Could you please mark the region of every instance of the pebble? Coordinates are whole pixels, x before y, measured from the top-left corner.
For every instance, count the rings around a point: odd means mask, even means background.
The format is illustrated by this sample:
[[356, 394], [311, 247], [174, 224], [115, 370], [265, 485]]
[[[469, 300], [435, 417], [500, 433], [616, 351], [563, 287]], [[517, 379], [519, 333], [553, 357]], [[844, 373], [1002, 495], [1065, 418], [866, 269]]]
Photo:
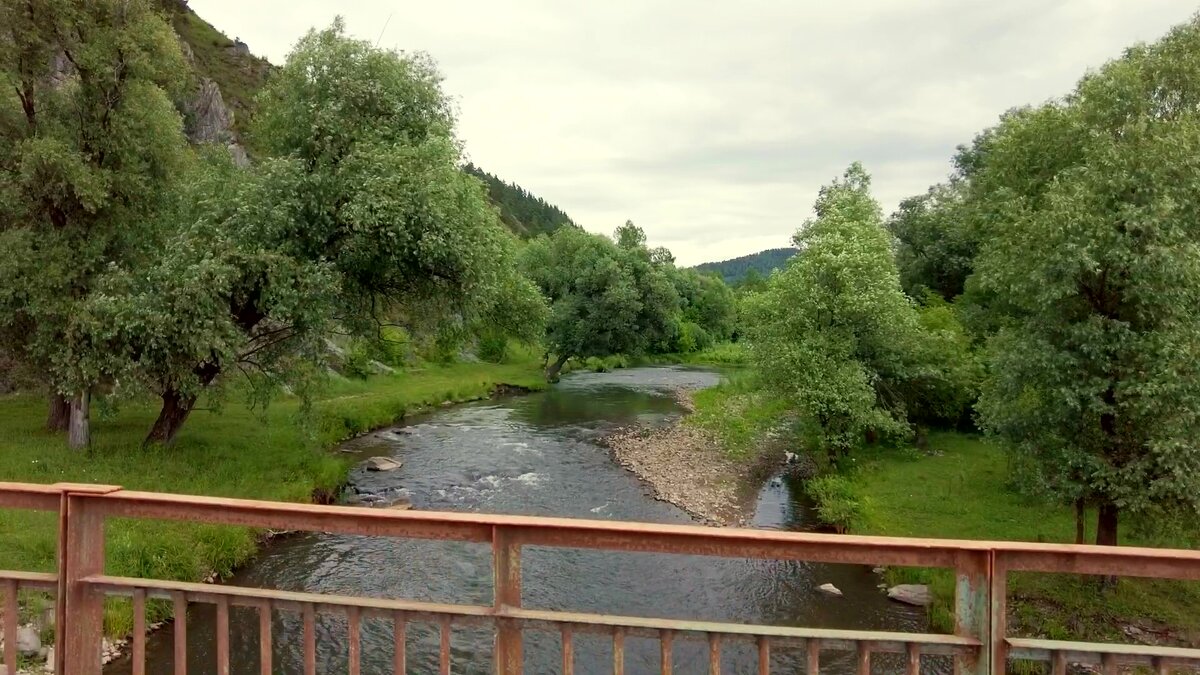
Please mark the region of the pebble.
[[843, 597], [843, 592], [831, 583], [825, 583], [818, 587], [818, 590], [826, 594], [837, 597]]

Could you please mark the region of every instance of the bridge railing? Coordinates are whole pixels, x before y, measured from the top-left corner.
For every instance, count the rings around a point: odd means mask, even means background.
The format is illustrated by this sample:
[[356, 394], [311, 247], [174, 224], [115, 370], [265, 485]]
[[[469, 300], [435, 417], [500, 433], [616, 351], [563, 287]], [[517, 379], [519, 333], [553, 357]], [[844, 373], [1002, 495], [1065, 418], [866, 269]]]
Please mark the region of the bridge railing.
[[[1007, 583], [1009, 572], [1026, 571], [1200, 580], [1200, 551], [1001, 542], [871, 537], [592, 520], [324, 506], [127, 491], [114, 486], [63, 484], [50, 486], [0, 483], [0, 506], [59, 512], [58, 573], [0, 572], [5, 597], [3, 629], [7, 673], [16, 674], [17, 593], [21, 588], [48, 589], [56, 596], [56, 673], [98, 675], [101, 671], [105, 597], [131, 596], [134, 614], [131, 648], [133, 674], [142, 675], [146, 667], [146, 600], [163, 598], [174, 603], [174, 672], [187, 672], [187, 608], [192, 602], [215, 605], [217, 671], [230, 673], [230, 607], [248, 607], [258, 611], [261, 673], [272, 673], [272, 614], [279, 611], [297, 614], [302, 622], [303, 668], [306, 675], [317, 673], [316, 616], [331, 613], [344, 615], [349, 631], [336, 647], [345, 650], [349, 674], [362, 672], [361, 629], [364, 618], [390, 619], [394, 634], [394, 672], [406, 672], [406, 631], [409, 623], [430, 623], [440, 628], [439, 671], [450, 673], [452, 627], [465, 624], [489, 626], [495, 634], [494, 671], [502, 675], [523, 673], [522, 633], [547, 630], [561, 636], [562, 674], [574, 672], [574, 636], [599, 633], [612, 641], [613, 673], [623, 673], [626, 637], [650, 637], [661, 644], [661, 673], [672, 673], [673, 644], [681, 639], [707, 642], [710, 673], [719, 673], [724, 645], [748, 641], [757, 647], [757, 673], [770, 673], [773, 647], [804, 648], [810, 675], [820, 672], [824, 652], [849, 651], [855, 655], [859, 674], [870, 675], [872, 653], [902, 653], [908, 675], [919, 673], [923, 656], [951, 656], [957, 673], [1004, 673], [1010, 659], [1048, 662], [1055, 674], [1065, 673], [1068, 663], [1097, 664], [1108, 675], [1130, 666], [1149, 666], [1159, 673], [1200, 668], [1200, 650], [1192, 649], [1010, 638], [1006, 629]], [[955, 571], [955, 634], [838, 630], [554, 611], [522, 607], [522, 550], [529, 546], [875, 565], [937, 567]], [[105, 575], [105, 522], [112, 518], [156, 519], [372, 536], [488, 543], [492, 549], [493, 602], [489, 605], [451, 604], [297, 592]]]

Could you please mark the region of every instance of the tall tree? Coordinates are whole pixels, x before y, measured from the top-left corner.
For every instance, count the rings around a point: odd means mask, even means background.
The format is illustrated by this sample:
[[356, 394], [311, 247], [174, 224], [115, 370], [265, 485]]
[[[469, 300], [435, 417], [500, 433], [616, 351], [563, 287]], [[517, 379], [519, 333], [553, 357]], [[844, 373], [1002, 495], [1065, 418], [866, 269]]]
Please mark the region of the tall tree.
[[173, 325], [175, 341], [160, 341], [154, 329], [143, 342], [163, 348], [143, 355], [164, 404], [147, 441], [170, 443], [194, 406], [199, 393], [235, 366], [262, 376], [268, 384], [303, 364], [320, 363], [320, 345], [333, 325], [372, 337], [386, 324], [401, 325], [417, 336], [489, 322], [517, 330], [506, 317], [521, 315], [527, 333], [539, 333], [545, 309], [536, 288], [515, 271], [515, 240], [501, 225], [479, 181], [459, 170], [461, 157], [449, 101], [440, 88], [438, 71], [428, 57], [377, 49], [366, 42], [347, 38], [341, 21], [303, 37], [261, 95], [251, 134], [262, 160], [249, 170], [218, 169], [208, 192], [201, 191], [184, 208], [194, 226], [181, 233], [180, 248], [203, 249], [206, 256], [168, 256], [160, 278], [179, 280], [168, 286], [176, 295], [153, 307], [186, 301], [206, 311]]
[[1003, 327], [988, 341], [989, 373], [978, 410], [985, 427], [1003, 438], [1046, 479], [1045, 484], [1062, 502], [1095, 505], [1098, 515], [1096, 544], [1117, 545], [1120, 515], [1172, 510], [1194, 519], [1200, 511], [1200, 320], [1195, 310], [1200, 302], [1200, 88], [1200, 21], [1176, 28], [1158, 44], [1132, 48], [1120, 59], [1085, 77], [1070, 98], [1007, 120], [994, 132], [990, 149], [973, 179], [981, 207], [992, 224], [975, 265], [979, 285], [1003, 299]]
[[919, 377], [937, 377], [937, 369], [922, 361], [918, 347], [923, 337], [914, 306], [901, 290], [899, 276], [877, 202], [870, 196], [870, 177], [857, 162], [839, 179], [821, 189], [815, 205], [816, 218], [807, 222], [793, 238], [799, 251], [783, 270], [771, 276], [765, 290], [749, 297], [750, 327], [748, 331], [753, 361], [765, 383], [794, 403], [799, 410], [820, 425], [822, 446], [833, 459], [861, 443], [866, 432], [902, 436], [909, 434], [909, 409], [916, 403], [904, 394], [922, 390], [910, 384]]
[[62, 428], [62, 396], [71, 399], [71, 446], [82, 447], [89, 442], [88, 411], [92, 392], [101, 381], [120, 375], [128, 359], [115, 358], [108, 343], [91, 340], [83, 310], [101, 274], [137, 266], [156, 250], [161, 238], [153, 216], [172, 187], [177, 168], [188, 152], [172, 97], [185, 82], [185, 65], [175, 35], [150, 0], [6, 0], [0, 3], [0, 142], [0, 247], [6, 252], [0, 264], [0, 328], [48, 382], [52, 395], [50, 427]]
[[568, 360], [575, 357], [605, 356], [618, 353], [637, 354], [665, 341], [670, 333], [679, 305], [678, 297], [665, 270], [651, 263], [649, 253], [644, 246], [620, 247], [608, 238], [573, 228], [561, 228], [548, 237], [543, 236], [530, 242], [521, 255], [521, 266], [539, 287], [550, 303], [550, 314], [546, 329], [546, 346], [557, 358], [547, 369], [547, 379], [555, 379]]

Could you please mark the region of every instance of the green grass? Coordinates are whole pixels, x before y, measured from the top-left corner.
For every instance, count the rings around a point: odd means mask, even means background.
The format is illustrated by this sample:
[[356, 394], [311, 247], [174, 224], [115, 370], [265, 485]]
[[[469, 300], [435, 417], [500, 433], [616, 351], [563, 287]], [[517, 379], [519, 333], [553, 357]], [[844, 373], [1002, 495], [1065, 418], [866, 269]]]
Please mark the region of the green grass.
[[[908, 450], [868, 449], [861, 454], [854, 482], [869, 504], [861, 533], [900, 536], [1074, 543], [1075, 517], [1071, 509], [1022, 496], [1010, 488], [1007, 458], [1003, 449], [974, 436], [952, 433], [931, 433], [927, 454]], [[1014, 574], [1010, 580], [1010, 608], [1014, 633], [1059, 638], [1129, 641], [1121, 632], [1122, 625], [1169, 627], [1183, 641], [1200, 642], [1200, 583], [1121, 578], [1116, 587], [1101, 593], [1096, 579], [1071, 575]], [[953, 582], [948, 572], [937, 570], [889, 570], [891, 583], [931, 583], [937, 600], [930, 618], [937, 629], [948, 629], [952, 624]], [[1125, 523], [1122, 544], [1191, 547], [1196, 542], [1183, 538], [1170, 541], [1141, 537]], [[1089, 536], [1094, 537], [1094, 512], [1089, 514]]]
[[708, 431], [716, 436], [724, 449], [731, 457], [750, 460], [757, 457], [756, 450], [766, 446], [765, 440], [768, 435], [780, 428], [787, 418], [787, 407], [784, 402], [765, 393], [758, 387], [751, 374], [744, 372], [732, 372], [727, 374], [720, 385], [696, 391], [693, 395], [695, 412], [686, 418], [686, 423], [695, 425]]
[[[461, 401], [484, 397], [500, 382], [535, 389], [545, 386], [536, 363], [529, 361], [496, 365], [483, 363], [436, 366], [361, 381], [336, 379], [314, 406], [306, 421], [301, 421], [299, 400], [291, 397], [274, 402], [264, 414], [231, 400], [217, 410], [194, 411], [172, 448], [141, 448], [141, 441], [158, 411], [151, 403], [133, 403], [93, 420], [93, 446], [87, 455], [66, 449], [64, 436], [43, 431], [46, 401], [38, 396], [14, 395], [0, 397], [0, 480], [37, 483], [82, 482], [120, 485], [128, 489], [301, 502], [336, 493], [349, 468], [345, 459], [326, 450], [340, 440], [376, 428], [445, 401]], [[259, 534], [246, 528], [147, 521], [116, 521], [107, 526], [107, 573], [197, 582], [212, 573], [226, 575], [256, 553]], [[56, 516], [18, 511], [0, 511], [0, 569], [51, 571], [55, 566]], [[128, 611], [118, 607], [109, 614], [108, 629], [117, 635], [130, 627]]]

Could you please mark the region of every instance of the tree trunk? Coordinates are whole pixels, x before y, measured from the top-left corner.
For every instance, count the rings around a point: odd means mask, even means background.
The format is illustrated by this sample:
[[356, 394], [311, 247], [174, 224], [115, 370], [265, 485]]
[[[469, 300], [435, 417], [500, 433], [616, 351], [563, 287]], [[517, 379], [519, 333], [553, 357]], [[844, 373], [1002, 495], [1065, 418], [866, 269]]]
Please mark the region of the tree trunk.
[[1075, 544], [1086, 544], [1086, 527], [1085, 523], [1086, 513], [1086, 505], [1083, 498], [1080, 498], [1075, 501], [1075, 509], [1076, 529]]
[[1116, 505], [1106, 501], [1100, 503], [1098, 511], [1098, 521], [1096, 537], [1096, 545], [1114, 546], [1118, 545], [1118, 531], [1119, 509]]
[[90, 391], [84, 391], [70, 401], [68, 440], [68, 446], [72, 449], [80, 450], [89, 448], [90, 442]]
[[46, 426], [47, 430], [53, 432], [62, 432], [68, 430], [70, 417], [70, 403], [67, 398], [58, 392], [53, 392], [49, 399], [49, 405]]
[[556, 382], [562, 368], [571, 356], [568, 355], [559, 355], [556, 360], [546, 371], [546, 378], [548, 382]]
[[196, 395], [186, 395], [173, 388], [168, 388], [162, 395], [163, 404], [160, 413], [147, 437], [144, 441], [143, 445], [159, 444], [170, 446], [195, 405], [197, 399]]

